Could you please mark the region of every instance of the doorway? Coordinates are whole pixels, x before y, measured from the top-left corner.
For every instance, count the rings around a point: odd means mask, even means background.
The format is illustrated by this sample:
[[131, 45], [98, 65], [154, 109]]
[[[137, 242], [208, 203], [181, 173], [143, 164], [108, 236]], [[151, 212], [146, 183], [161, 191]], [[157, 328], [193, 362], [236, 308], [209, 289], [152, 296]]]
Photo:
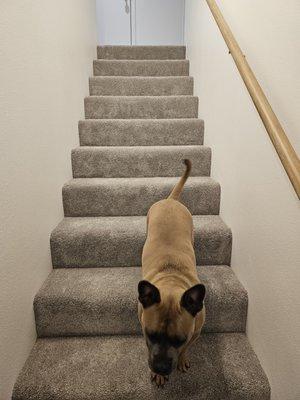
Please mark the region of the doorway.
[[96, 0], [97, 8], [98, 42], [101, 45], [184, 45], [184, 22], [185, 0]]

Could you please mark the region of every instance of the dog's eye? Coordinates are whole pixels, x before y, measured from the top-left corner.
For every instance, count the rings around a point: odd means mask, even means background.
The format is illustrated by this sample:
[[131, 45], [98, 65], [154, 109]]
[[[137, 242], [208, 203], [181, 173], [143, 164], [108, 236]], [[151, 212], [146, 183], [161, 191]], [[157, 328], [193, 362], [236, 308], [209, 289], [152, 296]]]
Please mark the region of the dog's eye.
[[152, 342], [154, 344], [159, 342], [160, 340], [160, 335], [159, 335], [156, 333], [147, 333], [147, 336], [151, 343]]
[[175, 336], [173, 337], [168, 336], [162, 333], [152, 332], [147, 332], [146, 331], [148, 340], [153, 344], [163, 344], [171, 346], [175, 348], [179, 348], [180, 347], [186, 342], [186, 338], [178, 337]]
[[170, 338], [170, 343], [172, 347], [177, 348], [181, 347], [186, 341], [186, 339], [176, 338], [172, 338], [171, 340]]

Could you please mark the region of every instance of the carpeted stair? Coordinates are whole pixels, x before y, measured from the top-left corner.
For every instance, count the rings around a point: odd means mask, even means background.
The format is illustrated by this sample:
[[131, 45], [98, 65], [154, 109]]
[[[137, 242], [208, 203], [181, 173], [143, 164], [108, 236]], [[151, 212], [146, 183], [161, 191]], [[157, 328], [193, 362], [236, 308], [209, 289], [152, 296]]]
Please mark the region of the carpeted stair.
[[[38, 339], [14, 387], [12, 400], [152, 400], [156, 399], [175, 400], [186, 398], [192, 400], [270, 400], [270, 390], [268, 381], [245, 335], [248, 300], [247, 294], [230, 267], [232, 236], [230, 230], [219, 216], [220, 185], [210, 177], [211, 161], [211, 150], [203, 145], [204, 124], [198, 117], [198, 98], [193, 96], [193, 79], [189, 77], [189, 63], [185, 58], [185, 48], [180, 46], [150, 46], [144, 47], [106, 46], [98, 48], [98, 59], [94, 63], [94, 76], [90, 80], [90, 97], [85, 99], [86, 120], [79, 123], [80, 147], [72, 151], [73, 179], [63, 186], [63, 201], [65, 217], [51, 234], [51, 255], [54, 269], [34, 299], [34, 307]], [[182, 200], [193, 214], [195, 230], [195, 247], [199, 276], [207, 287], [206, 307], [207, 317], [203, 334], [190, 353], [193, 368], [186, 374], [174, 373], [163, 390], [157, 388], [150, 382], [146, 351], [137, 317], [137, 284], [141, 277], [141, 251], [145, 240], [146, 214], [149, 207], [155, 202], [167, 196], [183, 171], [182, 158], [190, 158], [193, 163], [193, 172], [185, 187]]]

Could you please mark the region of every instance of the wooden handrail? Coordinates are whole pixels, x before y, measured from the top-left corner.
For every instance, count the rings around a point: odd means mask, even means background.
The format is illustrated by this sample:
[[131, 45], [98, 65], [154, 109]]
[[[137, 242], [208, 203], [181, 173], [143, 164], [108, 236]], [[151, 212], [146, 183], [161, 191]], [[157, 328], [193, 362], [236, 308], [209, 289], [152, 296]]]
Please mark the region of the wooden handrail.
[[259, 114], [273, 144], [293, 186], [300, 200], [300, 161], [296, 152], [290, 142], [262, 89], [249, 65], [234, 36], [217, 5], [215, 0], [206, 0], [209, 7], [218, 26], [243, 80]]

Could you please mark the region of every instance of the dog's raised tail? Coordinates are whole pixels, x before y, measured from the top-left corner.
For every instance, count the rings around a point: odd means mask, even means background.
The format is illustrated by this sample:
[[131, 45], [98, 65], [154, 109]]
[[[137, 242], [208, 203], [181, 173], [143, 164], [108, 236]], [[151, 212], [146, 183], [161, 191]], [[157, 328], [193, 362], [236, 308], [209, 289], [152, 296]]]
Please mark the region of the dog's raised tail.
[[184, 174], [174, 188], [168, 198], [169, 199], [179, 200], [181, 193], [186, 182], [190, 174], [192, 168], [192, 164], [190, 160], [186, 159], [185, 158], [184, 163], [186, 166], [186, 170]]

